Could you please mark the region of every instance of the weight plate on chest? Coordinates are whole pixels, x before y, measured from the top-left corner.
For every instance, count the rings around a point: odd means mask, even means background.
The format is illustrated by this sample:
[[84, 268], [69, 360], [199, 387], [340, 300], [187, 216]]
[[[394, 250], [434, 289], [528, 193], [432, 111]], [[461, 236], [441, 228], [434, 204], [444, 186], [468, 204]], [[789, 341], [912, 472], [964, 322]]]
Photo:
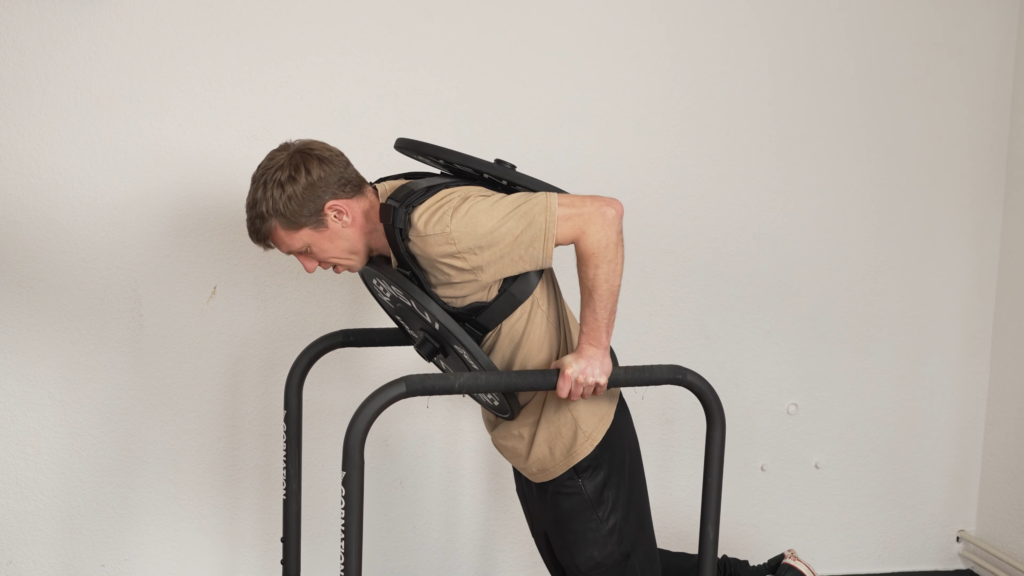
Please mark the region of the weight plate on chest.
[[[498, 371], [497, 367], [462, 327], [411, 281], [392, 267], [389, 259], [375, 256], [359, 272], [359, 276], [375, 299], [396, 324], [406, 333], [414, 344], [414, 349], [426, 360], [445, 372]], [[516, 393], [490, 393], [470, 395], [483, 407], [500, 418], [512, 420], [519, 414], [520, 407]]]

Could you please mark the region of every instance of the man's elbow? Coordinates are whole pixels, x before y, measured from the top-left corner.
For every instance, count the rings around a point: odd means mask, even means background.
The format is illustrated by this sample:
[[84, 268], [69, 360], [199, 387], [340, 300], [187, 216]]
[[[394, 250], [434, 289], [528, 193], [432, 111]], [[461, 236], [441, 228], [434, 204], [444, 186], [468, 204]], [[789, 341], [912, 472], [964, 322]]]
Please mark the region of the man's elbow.
[[602, 210], [604, 218], [610, 223], [614, 223], [621, 226], [624, 216], [624, 208], [621, 202], [614, 198], [604, 197], [602, 204]]

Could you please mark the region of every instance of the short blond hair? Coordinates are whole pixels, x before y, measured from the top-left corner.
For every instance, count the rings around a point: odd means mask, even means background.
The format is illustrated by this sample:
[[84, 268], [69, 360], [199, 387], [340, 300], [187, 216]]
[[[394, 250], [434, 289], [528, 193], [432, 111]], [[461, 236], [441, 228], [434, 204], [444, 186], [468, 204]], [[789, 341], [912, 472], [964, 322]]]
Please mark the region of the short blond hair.
[[368, 183], [339, 149], [317, 140], [302, 139], [283, 143], [268, 154], [253, 173], [246, 203], [246, 222], [249, 236], [252, 242], [268, 250], [274, 248], [269, 236], [275, 224], [287, 230], [294, 231], [306, 228], [321, 228], [325, 227], [324, 206], [329, 200], [354, 198], [367, 192]]

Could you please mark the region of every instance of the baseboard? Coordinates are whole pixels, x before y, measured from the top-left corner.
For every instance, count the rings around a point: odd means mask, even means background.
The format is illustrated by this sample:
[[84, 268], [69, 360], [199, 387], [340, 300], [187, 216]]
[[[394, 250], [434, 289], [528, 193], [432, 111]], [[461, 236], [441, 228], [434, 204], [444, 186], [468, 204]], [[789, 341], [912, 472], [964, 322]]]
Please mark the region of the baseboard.
[[969, 569], [960, 569], [956, 570], [917, 571], [909, 572], [879, 573], [870, 574], [842, 575], [840, 576], [979, 576], [977, 573]]

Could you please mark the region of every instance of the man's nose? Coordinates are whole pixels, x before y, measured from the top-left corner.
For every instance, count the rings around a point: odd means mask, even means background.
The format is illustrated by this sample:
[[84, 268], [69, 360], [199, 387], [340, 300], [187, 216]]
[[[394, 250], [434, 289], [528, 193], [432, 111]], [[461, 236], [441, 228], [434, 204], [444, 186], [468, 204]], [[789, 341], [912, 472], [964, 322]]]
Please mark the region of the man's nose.
[[297, 258], [303, 267], [306, 272], [311, 274], [316, 271], [318, 262], [310, 259], [299, 257], [297, 255]]

